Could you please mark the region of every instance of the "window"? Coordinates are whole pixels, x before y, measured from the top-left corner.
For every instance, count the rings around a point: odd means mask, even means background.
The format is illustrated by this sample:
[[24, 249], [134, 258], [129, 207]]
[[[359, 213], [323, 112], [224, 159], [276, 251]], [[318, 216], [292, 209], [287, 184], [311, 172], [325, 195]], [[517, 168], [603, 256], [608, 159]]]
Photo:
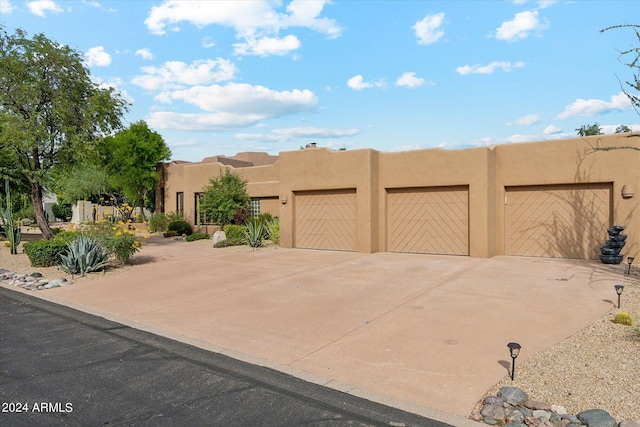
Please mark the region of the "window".
[[258, 217], [260, 213], [260, 199], [251, 199], [250, 202], [249, 213], [250, 217]]
[[177, 192], [176, 195], [176, 212], [181, 214], [184, 215], [184, 192]]
[[195, 193], [195, 208], [196, 206], [195, 213], [196, 211], [195, 218], [195, 224], [203, 225], [210, 224], [214, 224], [210, 217], [206, 213], [201, 205], [201, 201], [205, 193], [199, 193]]

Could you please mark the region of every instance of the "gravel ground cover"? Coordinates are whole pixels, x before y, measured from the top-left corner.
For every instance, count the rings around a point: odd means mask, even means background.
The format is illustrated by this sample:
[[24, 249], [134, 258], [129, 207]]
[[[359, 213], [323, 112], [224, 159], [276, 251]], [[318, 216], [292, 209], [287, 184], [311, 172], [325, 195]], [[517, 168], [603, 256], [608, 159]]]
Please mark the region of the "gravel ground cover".
[[[621, 299], [621, 309], [617, 309], [617, 301], [614, 289], [611, 296], [612, 309], [590, 326], [543, 351], [533, 355], [523, 362], [516, 361], [515, 381], [507, 376], [485, 395], [495, 395], [500, 388], [507, 385], [515, 386], [526, 392], [531, 399], [565, 407], [569, 413], [575, 414], [586, 409], [604, 409], [618, 420], [627, 419], [640, 421], [640, 265], [634, 268], [631, 275], [625, 275], [620, 265], [620, 283], [625, 286]], [[23, 273], [40, 272], [46, 280], [61, 277], [71, 280], [71, 276], [55, 267], [41, 268], [31, 267], [28, 257], [23, 253], [21, 243], [18, 255], [10, 255], [9, 250], [2, 242], [0, 246], [0, 268]], [[628, 312], [634, 318], [634, 326], [629, 326], [613, 323], [613, 317], [620, 311]], [[84, 277], [73, 277], [73, 283], [96, 280], [103, 278], [103, 273], [91, 273]], [[135, 268], [137, 254], [131, 261], [131, 265], [110, 269], [106, 274], [119, 274], [130, 268]], [[152, 235], [149, 244], [169, 244], [174, 243], [158, 235]], [[220, 250], [252, 250], [247, 247], [231, 247]], [[208, 244], [207, 240], [187, 244]]]
[[[621, 300], [621, 309], [617, 309], [617, 297], [612, 287], [612, 307], [610, 311], [591, 325], [551, 347], [530, 357], [521, 364], [516, 358], [515, 378], [513, 382], [508, 375], [485, 395], [495, 395], [502, 386], [515, 386], [526, 392], [532, 400], [564, 406], [570, 414], [575, 414], [588, 409], [604, 409], [617, 420], [628, 419], [640, 421], [640, 267], [636, 267], [630, 276], [624, 276], [621, 265], [620, 283], [625, 285]], [[622, 311], [629, 313], [633, 318], [633, 327], [612, 322], [615, 314]]]

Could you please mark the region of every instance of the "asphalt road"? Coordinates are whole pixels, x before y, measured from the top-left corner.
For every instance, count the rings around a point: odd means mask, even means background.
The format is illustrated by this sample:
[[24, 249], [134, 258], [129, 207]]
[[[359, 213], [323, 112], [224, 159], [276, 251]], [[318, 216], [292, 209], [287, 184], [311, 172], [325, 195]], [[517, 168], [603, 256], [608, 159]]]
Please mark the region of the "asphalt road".
[[444, 427], [449, 425], [323, 387], [270, 369], [253, 365], [113, 322], [4, 288], [0, 288], [0, 425], [7, 426], [294, 426], [413, 426]]

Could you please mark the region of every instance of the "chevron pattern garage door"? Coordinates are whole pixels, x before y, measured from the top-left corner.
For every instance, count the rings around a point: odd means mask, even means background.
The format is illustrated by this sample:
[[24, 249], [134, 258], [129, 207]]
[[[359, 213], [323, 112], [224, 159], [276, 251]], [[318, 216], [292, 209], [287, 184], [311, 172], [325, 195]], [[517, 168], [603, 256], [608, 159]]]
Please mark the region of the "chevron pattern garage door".
[[468, 187], [459, 187], [414, 188], [406, 189], [391, 189], [387, 190], [388, 250], [394, 252], [403, 252], [437, 254], [469, 255], [468, 196]]
[[356, 193], [355, 189], [342, 190], [295, 192], [295, 247], [301, 248], [356, 251]]
[[596, 259], [607, 236], [607, 229], [611, 223], [611, 184], [606, 184], [520, 187], [506, 188], [505, 199], [506, 235], [505, 250], [507, 255], [573, 258], [578, 259]]

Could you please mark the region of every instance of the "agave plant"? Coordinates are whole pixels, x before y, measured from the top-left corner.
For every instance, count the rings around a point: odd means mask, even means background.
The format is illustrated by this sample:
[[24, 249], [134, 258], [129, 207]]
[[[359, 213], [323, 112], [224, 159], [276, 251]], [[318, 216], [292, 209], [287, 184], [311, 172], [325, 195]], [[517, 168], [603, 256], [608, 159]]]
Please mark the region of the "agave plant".
[[244, 231], [244, 239], [247, 244], [254, 248], [262, 246], [263, 241], [265, 236], [265, 228], [263, 224], [259, 222], [255, 221], [256, 222], [247, 222], [246, 227]]
[[68, 244], [68, 254], [60, 256], [62, 261], [60, 267], [64, 271], [71, 274], [79, 274], [83, 277], [87, 273], [106, 269], [109, 264], [109, 253], [95, 238], [83, 235]]
[[278, 218], [273, 218], [267, 222], [268, 236], [270, 240], [276, 244], [279, 244], [280, 238], [280, 231], [279, 222]]

